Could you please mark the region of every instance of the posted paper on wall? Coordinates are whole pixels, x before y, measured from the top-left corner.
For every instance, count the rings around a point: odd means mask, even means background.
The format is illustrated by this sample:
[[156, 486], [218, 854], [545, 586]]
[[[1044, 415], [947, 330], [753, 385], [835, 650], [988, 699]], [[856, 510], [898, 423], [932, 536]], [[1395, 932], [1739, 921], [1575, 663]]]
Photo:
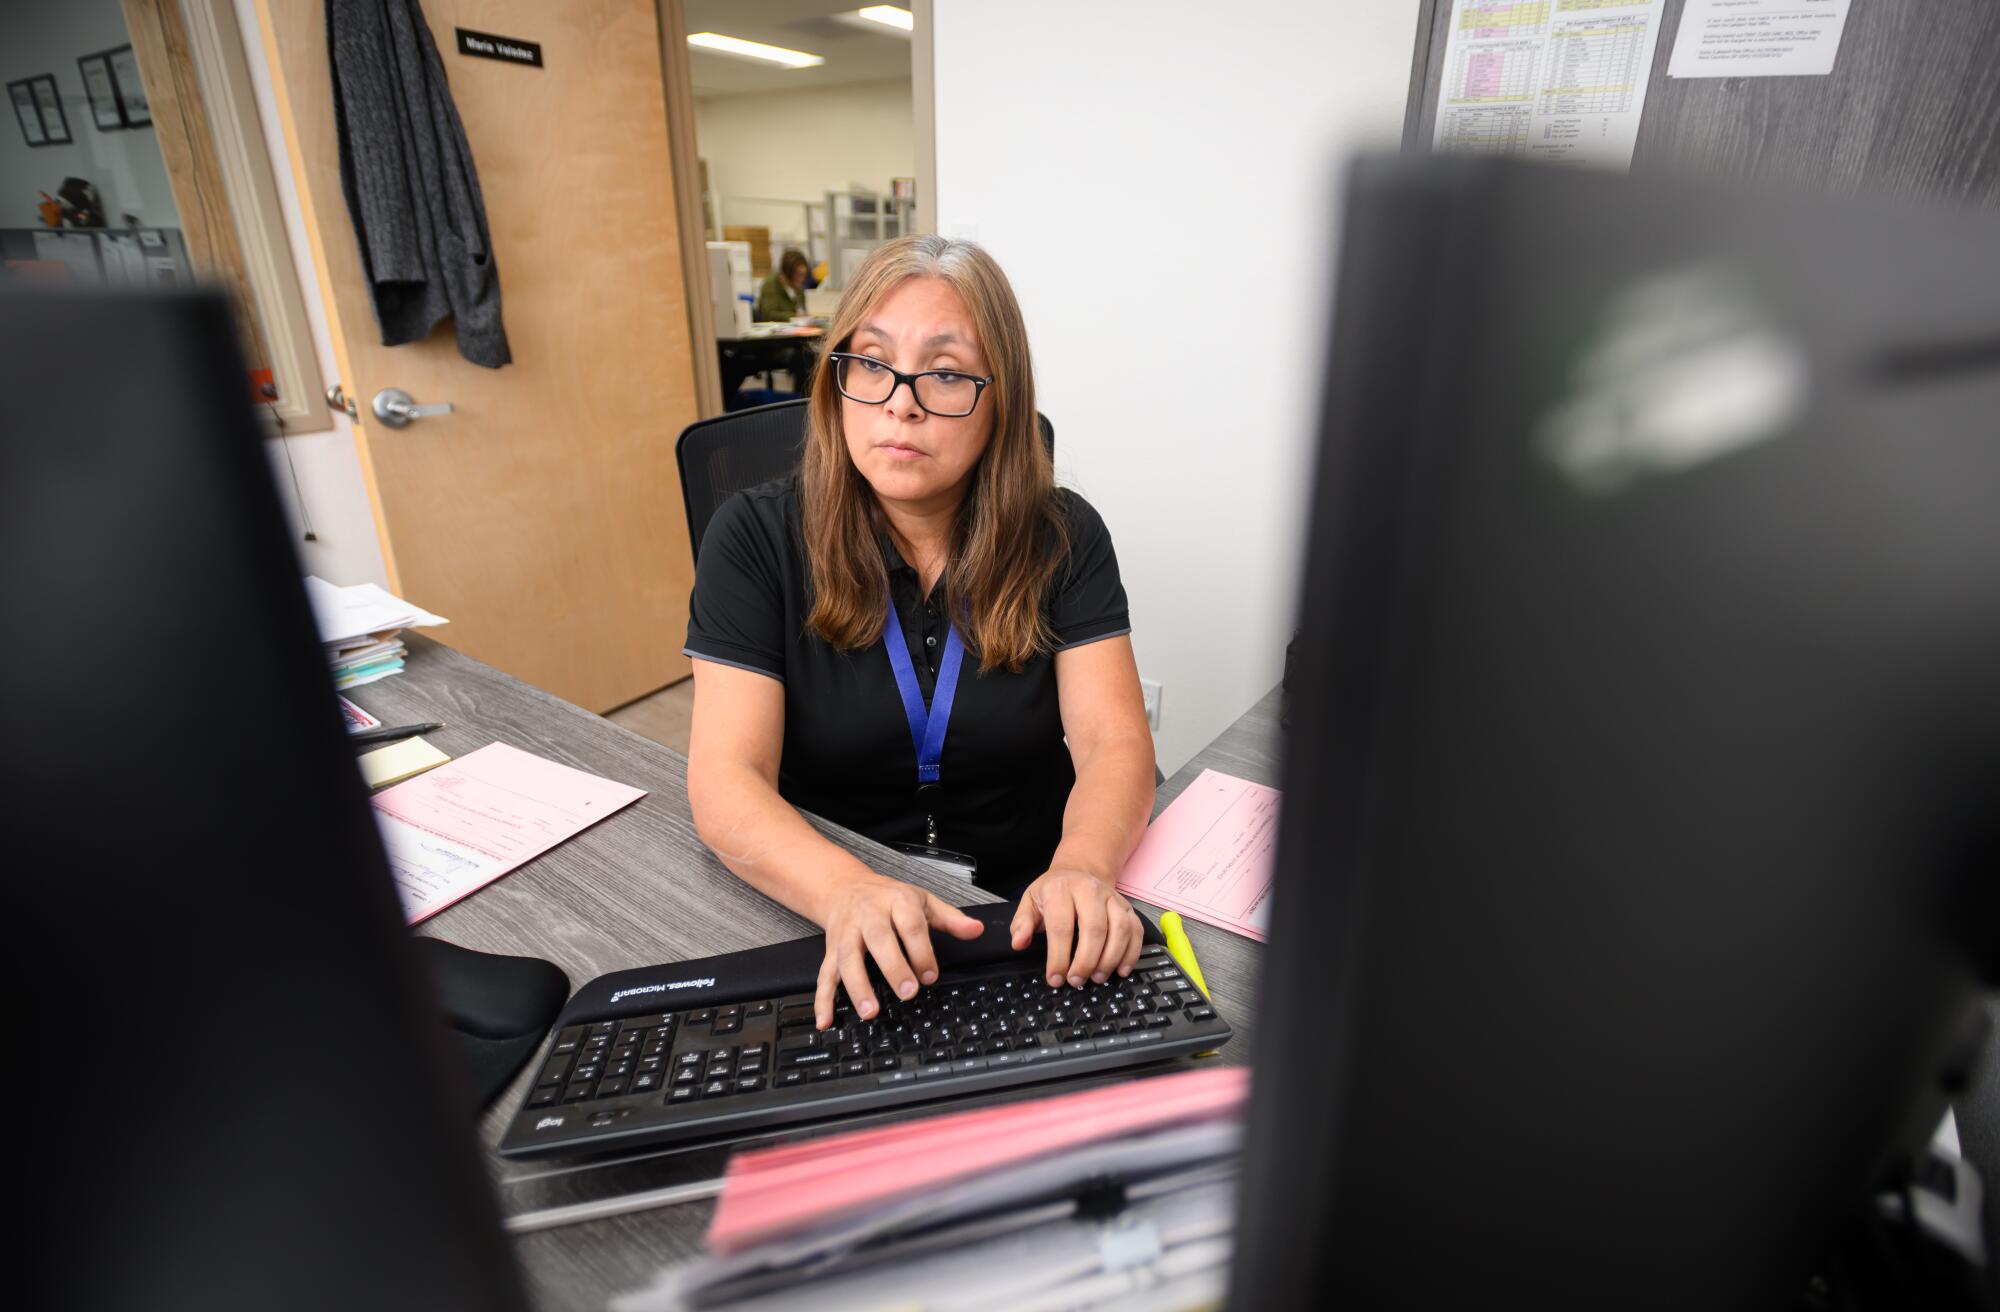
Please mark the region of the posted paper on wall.
[[1665, 0], [1454, 0], [1433, 138], [1433, 148], [1442, 153], [1507, 155], [1550, 163], [1629, 168], [1648, 85]]
[[1852, 0], [1686, 0], [1667, 72], [1675, 78], [1781, 76], [1831, 74]]
[[1206, 769], [1154, 820], [1118, 878], [1117, 888], [1126, 895], [1263, 942], [1268, 936], [1270, 888], [1274, 871], [1280, 797], [1280, 790]]
[[375, 795], [371, 800], [407, 922], [413, 924], [429, 917], [645, 795], [644, 791], [597, 777], [497, 742]]

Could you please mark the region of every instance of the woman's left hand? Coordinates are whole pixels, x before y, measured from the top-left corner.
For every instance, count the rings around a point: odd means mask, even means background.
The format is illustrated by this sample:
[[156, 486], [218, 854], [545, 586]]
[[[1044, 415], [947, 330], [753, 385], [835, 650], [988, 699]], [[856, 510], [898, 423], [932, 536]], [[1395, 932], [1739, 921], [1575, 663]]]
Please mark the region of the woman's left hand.
[[1012, 922], [1012, 945], [1016, 951], [1026, 948], [1038, 927], [1046, 931], [1048, 949], [1046, 979], [1052, 987], [1067, 983], [1081, 988], [1087, 979], [1101, 983], [1114, 974], [1129, 975], [1141, 952], [1144, 930], [1136, 912], [1110, 882], [1079, 869], [1056, 866], [1039, 877], [1026, 889]]

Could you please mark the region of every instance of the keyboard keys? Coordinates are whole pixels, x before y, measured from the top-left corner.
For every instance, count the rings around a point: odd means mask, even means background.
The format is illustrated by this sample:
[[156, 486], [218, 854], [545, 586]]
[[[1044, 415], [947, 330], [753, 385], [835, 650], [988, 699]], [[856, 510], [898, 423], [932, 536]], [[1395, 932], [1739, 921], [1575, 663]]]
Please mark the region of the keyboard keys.
[[[814, 1000], [806, 995], [731, 1004], [683, 1013], [656, 1013], [564, 1028], [556, 1036], [523, 1109], [536, 1111], [561, 1104], [650, 1094], [671, 1106], [744, 1096], [744, 1112], [761, 1105], [760, 1096], [828, 1084], [815, 1098], [852, 1091], [855, 1086], [886, 1089], [989, 1071], [1012, 1071], [1046, 1062], [1171, 1040], [1183, 1016], [1190, 1024], [1215, 1020], [1215, 1010], [1168, 956], [1156, 950], [1144, 954], [1132, 977], [1049, 989], [1037, 970], [922, 989], [910, 1000], [883, 998], [879, 1013], [864, 1021], [841, 994], [829, 1030], [815, 1031]], [[747, 1031], [756, 1041], [735, 1046], [731, 1038]], [[628, 1104], [606, 1105], [606, 1116], [629, 1110]], [[702, 1045], [692, 1051], [676, 1051], [676, 1040]]]

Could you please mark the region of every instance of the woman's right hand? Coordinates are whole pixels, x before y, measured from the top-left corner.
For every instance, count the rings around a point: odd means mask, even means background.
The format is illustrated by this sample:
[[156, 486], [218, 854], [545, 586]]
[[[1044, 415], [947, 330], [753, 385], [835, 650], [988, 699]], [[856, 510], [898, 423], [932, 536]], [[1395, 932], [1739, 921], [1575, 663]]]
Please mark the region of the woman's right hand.
[[894, 994], [906, 1001], [939, 977], [928, 931], [933, 926], [963, 941], [978, 937], [984, 930], [982, 923], [940, 899], [912, 885], [870, 872], [844, 880], [833, 889], [821, 907], [827, 950], [819, 974], [815, 1003], [816, 1027], [825, 1031], [832, 1023], [836, 988], [843, 985], [858, 1017], [872, 1019], [880, 1009], [865, 966], [870, 955]]

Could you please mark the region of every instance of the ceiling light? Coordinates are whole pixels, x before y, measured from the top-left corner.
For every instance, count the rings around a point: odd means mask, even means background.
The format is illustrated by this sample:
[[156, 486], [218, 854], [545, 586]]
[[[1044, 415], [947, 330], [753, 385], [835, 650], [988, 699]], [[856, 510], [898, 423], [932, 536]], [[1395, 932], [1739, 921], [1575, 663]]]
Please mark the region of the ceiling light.
[[859, 18], [884, 26], [894, 28], [906, 33], [913, 31], [914, 19], [911, 11], [898, 6], [885, 4], [862, 7], [856, 13]]
[[790, 68], [805, 68], [823, 64], [826, 60], [821, 56], [710, 32], [689, 34], [687, 41], [689, 45], [718, 54], [779, 65]]

